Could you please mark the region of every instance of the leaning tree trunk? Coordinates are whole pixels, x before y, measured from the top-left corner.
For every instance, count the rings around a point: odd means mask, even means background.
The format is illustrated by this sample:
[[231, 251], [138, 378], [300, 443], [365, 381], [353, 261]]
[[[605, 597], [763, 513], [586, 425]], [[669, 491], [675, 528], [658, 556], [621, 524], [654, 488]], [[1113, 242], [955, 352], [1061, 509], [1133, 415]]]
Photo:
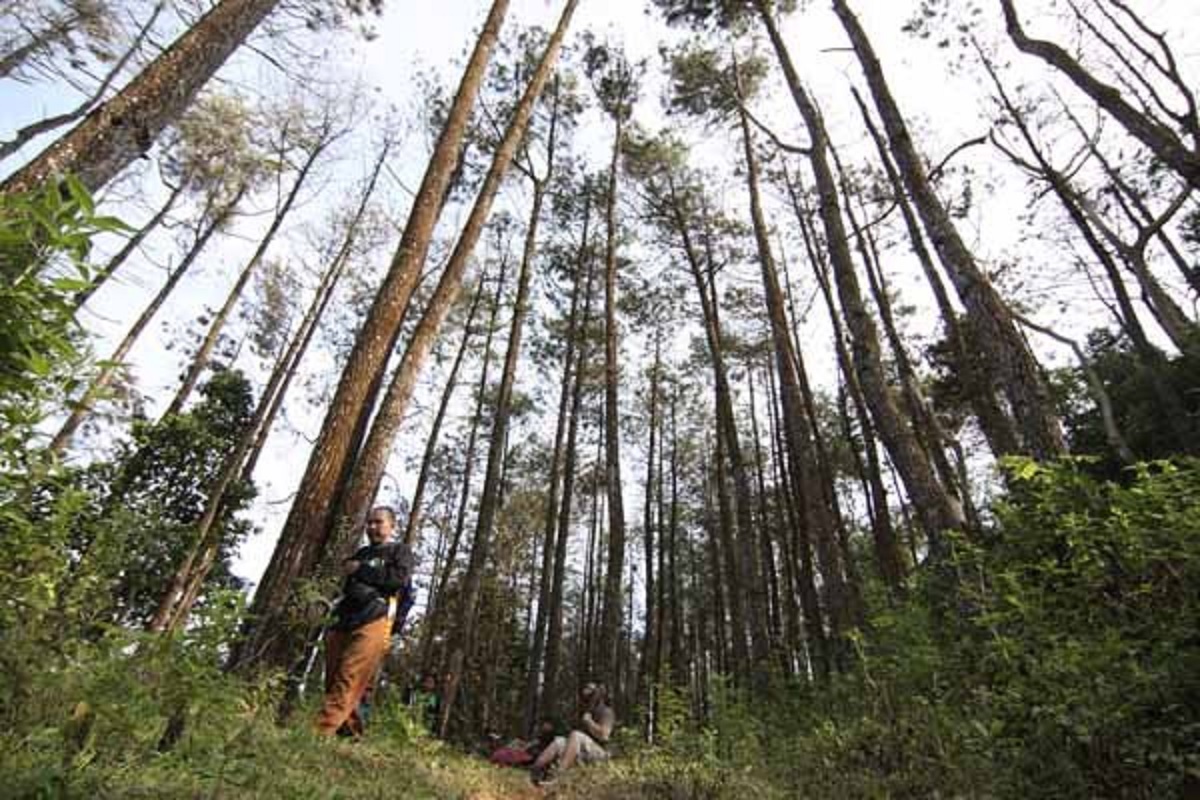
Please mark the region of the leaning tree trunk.
[[50, 452], [63, 453], [78, 429], [92, 410], [93, 405], [115, 378], [119, 367], [141, 334], [204, 248], [211, 237], [232, 217], [235, 208], [245, 191], [243, 186], [231, 201], [211, 217], [202, 227], [188, 252], [178, 266], [169, 275], [167, 280], [130, 329], [73, 408], [68, 418], [48, 446]]
[[[886, 142], [871, 118], [857, 90], [851, 89], [867, 129], [875, 145], [902, 216], [912, 249], [932, 291], [945, 327], [945, 336], [951, 347], [958, 379], [965, 384], [965, 393], [993, 455], [999, 457], [1020, 452], [1019, 437], [1015, 422], [1002, 406], [984, 366], [970, 351], [967, 332], [952, 304], [948, 292], [929, 251], [917, 217], [905, 192], [901, 178], [894, 164]], [[797, 217], [802, 215], [796, 190], [789, 180], [788, 189]]]
[[419, 536], [424, 510], [424, 494], [429, 480], [442, 426], [458, 381], [458, 374], [467, 353], [472, 336], [475, 317], [484, 294], [484, 283], [482, 276], [471, 302], [466, 319], [463, 323], [463, 336], [446, 381], [435, 417], [428, 437], [411, 503], [402, 541], [411, 549], [415, 547]]
[[181, 116], [207, 82], [277, 4], [279, 0], [222, 0], [109, 100], [92, 110], [85, 119], [0, 185], [0, 192], [9, 193], [34, 189], [57, 176], [73, 174], [93, 193], [105, 185], [133, 160], [148, 152], [161, 132]]
[[754, 0], [783, 70], [795, 104], [803, 119], [811, 139], [809, 161], [813, 170], [820, 199], [820, 214], [826, 233], [826, 240], [842, 306], [851, 335], [855, 368], [878, 431], [898, 469], [936, 549], [943, 531], [961, 529], [965, 523], [962, 507], [939, 482], [932, 466], [902, 418], [882, 364], [877, 330], [863, 302], [842, 219], [837, 189], [828, 161], [828, 139], [823, 119], [801, 84], [766, 0]]
[[[464, 664], [473, 642], [484, 573], [490, 554], [495, 518], [498, 511], [512, 395], [520, 353], [523, 328], [528, 309], [529, 290], [537, 243], [537, 233], [547, 184], [546, 180], [536, 180], [524, 245], [505, 361], [497, 401], [484, 483], [471, 553], [461, 592], [458, 621], [450, 637], [449, 674], [444, 688], [439, 726], [441, 733], [445, 735], [462, 676]], [[534, 74], [519, 102], [494, 158], [491, 170], [480, 192], [481, 198], [495, 193], [501, 178], [524, 135], [530, 116], [552, 72], [563, 40], [579, 0], [568, 0]], [[548, 147], [551, 170], [553, 166], [553, 126]]]
[[972, 344], [987, 365], [995, 390], [1007, 398], [1025, 451], [1038, 458], [1052, 458], [1066, 452], [1066, 445], [1047, 382], [1012, 317], [1010, 310], [993, 286], [958, 233], [948, 211], [935, 192], [913, 142], [907, 125], [891, 93], [879, 61], [866, 34], [844, 0], [835, 0], [834, 9], [848, 34], [865, 75], [888, 136], [905, 187], [913, 200], [942, 263], [949, 273], [964, 304], [973, 335]]
[[[1121, 90], [1098, 79], [1065, 50], [1053, 42], [1029, 37], [1020, 22], [1013, 0], [1000, 0], [1008, 35], [1018, 49], [1047, 63], [1065, 76], [1141, 143], [1192, 187], [1200, 190], [1200, 152], [1187, 146], [1176, 133], [1129, 103]], [[1189, 114], [1191, 123], [1195, 125], [1195, 106]], [[1177, 85], [1184, 87], [1182, 81]]]
[[[391, 266], [359, 332], [333, 398], [268, 568], [251, 604], [247, 630], [239, 650], [268, 665], [288, 665], [294, 644], [275, 638], [283, 630], [287, 604], [297, 579], [312, 572], [323, 555], [336, 496], [356, 446], [355, 432], [370, 412], [368, 403], [385, 370], [410, 299], [421, 273], [446, 192], [452, 179], [470, 115], [510, 1], [494, 0], [465, 70], [444, 127], [435, 146]], [[238, 658], [244, 664], [249, 665], [249, 659]]]
[[77, 313], [94, 294], [124, 263], [142, 243], [146, 237], [161, 224], [183, 193], [184, 185], [181, 181], [178, 186], [172, 188], [165, 202], [146, 223], [133, 234], [119, 251], [97, 272], [92, 281], [87, 287], [75, 295], [72, 301]]
[[221, 307], [214, 316], [200, 346], [193, 355], [182, 384], [164, 413], [163, 418], [178, 414], [197, 385], [201, 375], [209, 363], [221, 333], [225, 326], [253, 273], [263, 259], [274, 238], [294, 204], [316, 160], [328, 144], [328, 140], [322, 140], [310, 151], [283, 203], [277, 209], [273, 219], [252, 256], [243, 268]]

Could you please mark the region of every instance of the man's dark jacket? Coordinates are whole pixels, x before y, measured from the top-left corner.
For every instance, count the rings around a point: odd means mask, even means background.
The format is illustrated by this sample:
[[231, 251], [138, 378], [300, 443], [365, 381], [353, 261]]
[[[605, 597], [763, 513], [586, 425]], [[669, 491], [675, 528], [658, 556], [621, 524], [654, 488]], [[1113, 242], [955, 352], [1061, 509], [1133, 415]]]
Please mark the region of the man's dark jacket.
[[389, 598], [395, 596], [401, 609], [396, 618], [403, 619], [403, 613], [411, 603], [413, 557], [408, 547], [401, 542], [389, 542], [379, 545], [369, 544], [355, 552], [351, 559], [360, 563], [358, 569], [344, 579], [342, 597], [335, 610], [336, 620], [333, 628], [346, 631], [353, 630], [387, 615]]

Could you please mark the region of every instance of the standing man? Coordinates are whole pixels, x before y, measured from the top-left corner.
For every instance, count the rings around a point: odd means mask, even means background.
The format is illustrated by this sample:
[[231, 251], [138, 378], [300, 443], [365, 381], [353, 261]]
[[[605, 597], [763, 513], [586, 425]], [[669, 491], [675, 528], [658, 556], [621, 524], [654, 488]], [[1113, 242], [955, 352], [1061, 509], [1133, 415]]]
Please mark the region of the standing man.
[[357, 711], [359, 702], [387, 653], [394, 623], [401, 608], [411, 603], [412, 554], [402, 542], [395, 542], [396, 516], [391, 508], [381, 506], [371, 510], [366, 526], [368, 543], [342, 564], [341, 570], [345, 578], [341, 599], [335, 609], [336, 620], [326, 634], [325, 698], [316, 720], [316, 731], [323, 736], [338, 733], [361, 736], [364, 724]]
[[577, 761], [584, 764], [600, 762], [610, 758], [606, 749], [616, 722], [615, 713], [607, 703], [606, 689], [603, 684], [589, 683], [581, 690], [581, 703], [582, 713], [579, 726], [566, 737], [557, 737], [538, 756], [531, 769], [531, 777], [536, 784], [545, 780], [547, 770], [557, 759], [557, 769], [561, 771], [571, 768]]

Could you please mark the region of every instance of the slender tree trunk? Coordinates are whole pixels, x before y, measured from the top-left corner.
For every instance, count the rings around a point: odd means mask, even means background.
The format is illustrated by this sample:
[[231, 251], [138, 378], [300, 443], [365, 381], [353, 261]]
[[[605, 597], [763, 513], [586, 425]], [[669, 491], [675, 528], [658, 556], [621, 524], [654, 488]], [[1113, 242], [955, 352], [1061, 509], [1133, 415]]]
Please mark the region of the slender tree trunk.
[[[416, 385], [417, 379], [447, 314], [461, 287], [462, 277], [489, 216], [500, 185], [524, 136], [535, 106], [550, 76], [573, 12], [579, 0], [570, 0], [537, 68], [513, 113], [462, 231], [434, 292], [409, 340], [376, 416], [365, 444], [355, 461], [353, 475], [329, 533], [324, 558], [326, 570], [331, 574], [336, 573], [336, 565], [353, 551], [353, 533], [362, 525], [383, 474], [394, 441]], [[535, 193], [535, 213], [539, 213], [545, 187]]]
[[[1118, 307], [1121, 326], [1128, 336], [1158, 400], [1165, 410], [1164, 417], [1176, 436], [1182, 440], [1188, 435], [1181, 422], [1186, 419], [1186, 412], [1181, 399], [1175, 390], [1163, 377], [1164, 354], [1149, 341], [1115, 260], [1088, 219], [1082, 200], [1067, 176], [1053, 166], [1034, 138], [1024, 116], [1011, 100], [991, 62], [983, 57], [983, 63], [993, 81], [998, 97], [1035, 160], [1036, 174], [1050, 186], [1091, 251], [1104, 269]], [[1015, 154], [1007, 153], [1013, 159]]]
[[667, 568], [669, 593], [668, 598], [670, 621], [670, 646], [669, 657], [673, 685], [678, 688], [687, 687], [689, 670], [685, 664], [683, 616], [681, 606], [681, 591], [678, 564], [678, 552], [680, 536], [678, 479], [680, 466], [679, 461], [677, 423], [677, 389], [672, 392], [671, 403], [671, 434], [672, 438], [671, 461], [671, 496]]
[[598, 670], [600, 679], [611, 684], [616, 674], [619, 629], [622, 617], [622, 599], [621, 584], [625, 553], [625, 524], [620, 463], [620, 430], [618, 408], [619, 367], [617, 363], [620, 337], [616, 317], [617, 266], [616, 216], [619, 160], [624, 135], [623, 119], [619, 113], [616, 118], [606, 200], [605, 315], [605, 432], [607, 491], [609, 522], [609, 543], [602, 618], [600, 627]]
[[511, 321], [506, 356], [496, 403], [485, 477], [470, 557], [460, 594], [459, 612], [451, 633], [450, 676], [443, 691], [441, 732], [445, 735], [450, 711], [456, 696], [466, 657], [475, 634], [474, 627], [485, 568], [489, 559], [495, 518], [498, 508], [501, 485], [500, 474], [504, 458], [512, 394], [519, 357], [523, 326], [528, 307], [528, 298], [537, 229], [543, 198], [543, 188], [540, 184], [535, 190], [518, 280], [517, 294]]
[[83, 121], [2, 183], [0, 191], [8, 193], [30, 190], [59, 175], [74, 174], [92, 193], [100, 189], [136, 158], [149, 151], [163, 129], [175, 122], [191, 104], [199, 91], [277, 4], [279, 0], [222, 0], [110, 99], [93, 109]]
[[266, 574], [260, 583], [250, 610], [250, 621], [240, 652], [252, 653], [265, 664], [283, 665], [289, 662], [294, 643], [276, 635], [285, 628], [283, 619], [296, 579], [311, 573], [325, 552], [325, 543], [334, 509], [335, 496], [354, 454], [355, 434], [368, 414], [373, 387], [380, 381], [423, 266], [443, 200], [449, 186], [471, 112], [510, 0], [494, 0], [465, 70], [444, 127], [435, 146], [391, 267], [359, 332], [318, 437]]
[[433, 461], [443, 423], [457, 384], [458, 373], [465, 358], [473, 333], [474, 320], [484, 294], [484, 283], [481, 276], [463, 325], [463, 336], [449, 373], [425, 448], [412, 500], [403, 538], [406, 545], [411, 549], [415, 547], [420, 531], [423, 515], [424, 495], [432, 469]]
[[100, 287], [116, 272], [141, 244], [148, 235], [159, 226], [183, 193], [183, 182], [172, 188], [165, 203], [159, 208], [151, 218], [128, 239], [123, 247], [97, 273], [88, 287], [77, 294], [73, 300], [76, 311], [82, 308]]
[[655, 473], [656, 457], [661, 458], [657, 451], [657, 440], [659, 409], [659, 378], [661, 370], [661, 331], [656, 329], [654, 362], [651, 369], [648, 436], [643, 509], [644, 577], [645, 598], [644, 605], [644, 626], [642, 658], [639, 665], [635, 701], [640, 704], [644, 701], [646, 710], [645, 740], [652, 741], [653, 737], [653, 692], [649, 685], [657, 639], [660, 634], [657, 624], [657, 610], [655, 558]]
[[[804, 421], [804, 401], [797, 371], [799, 360], [792, 343], [786, 312], [760, 200], [757, 162], [748, 121], [743, 113], [741, 117], [743, 148], [747, 166], [747, 184], [750, 197], [751, 214], [774, 348], [776, 367], [780, 377], [784, 437], [791, 472], [794, 478], [795, 506], [804, 512], [799, 528], [806, 538], [814, 538], [819, 542], [830, 542], [833, 536], [833, 522], [818, 482], [818, 460], [810, 431]], [[817, 661], [827, 665], [826, 644], [823, 633], [822, 613], [810, 578], [802, 584], [802, 602], [810, 640]], [[826, 587], [831, 622], [839, 620], [841, 612], [841, 583], [834, 563], [828, 557], [822, 560], [825, 575], [829, 580]], [[830, 548], [819, 544], [829, 554]]]
[[578, 430], [581, 416], [586, 364], [592, 348], [589, 341], [595, 271], [589, 242], [586, 236], [582, 243], [577, 269], [587, 269], [582, 323], [576, 334], [582, 339], [577, 346], [566, 449], [564, 458], [561, 508], [558, 515], [558, 529], [555, 541], [555, 557], [548, 604], [549, 617], [546, 639], [546, 658], [542, 692], [542, 709], [557, 709], [557, 698], [559, 665], [562, 660], [563, 612], [563, 596], [565, 587], [567, 552], [576, 474]]
[[251, 258], [245, 265], [230, 290], [222, 306], [215, 315], [200, 346], [194, 355], [181, 386], [164, 413], [163, 418], [181, 413], [185, 403], [197, 385], [201, 375], [209, 363], [221, 333], [254, 271], [262, 261], [274, 238], [294, 204], [314, 163], [330, 141], [325, 138], [310, 150], [285, 200], [278, 208], [272, 221]]
[[[537, 608], [537, 618], [527, 674], [524, 731], [532, 731], [537, 722], [547, 688], [554, 685], [555, 675], [551, 674], [551, 665], [557, 671], [558, 655], [556, 651], [560, 644], [562, 617], [561, 611], [562, 583], [565, 577], [566, 540], [569, 533], [571, 492], [573, 485], [579, 390], [582, 384], [582, 363], [576, 365], [576, 352], [581, 350], [579, 340], [589, 321], [592, 271], [589, 256], [592, 195], [586, 194], [581, 244], [576, 258], [560, 393], [543, 540], [543, 557]], [[587, 295], [582, 327], [579, 318], [579, 303], [583, 287], [581, 270], [587, 270]], [[559, 503], [560, 480], [564, 484], [560, 508]], [[572, 380], [577, 390], [572, 392]]]
[[[1050, 458], [1063, 454], [1066, 446], [1047, 383], [1040, 368], [1012, 319], [1010, 310], [981, 269], [959, 234], [947, 210], [935, 193], [913, 143], [906, 123], [890, 91], [877, 56], [857, 19], [844, 0], [835, 0], [834, 9], [847, 33], [862, 67], [884, 125], [902, 178], [930, 235], [935, 249], [955, 284], [975, 333], [973, 344], [986, 362], [998, 389], [1007, 399], [1026, 451], [1037, 458]], [[793, 91], [798, 106], [803, 105], [797, 85]], [[814, 119], [818, 116], [812, 107]]]
[[[475, 462], [475, 455], [480, 424], [484, 413], [493, 349], [493, 339], [507, 276], [507, 255], [502, 259], [485, 335], [483, 362], [476, 390], [476, 406], [471, 421], [464, 458], [462, 487], [455, 519], [455, 526], [441, 576], [437, 583], [436, 595], [439, 599], [444, 598], [457, 558], [465, 528]], [[434, 630], [444, 617], [444, 604], [440, 602], [435, 615], [431, 614], [422, 645], [423, 663], [429, 663]]]
[[68, 418], [48, 446], [50, 452], [61, 454], [65, 449], [101, 394], [113, 381], [121, 364], [141, 334], [204, 248], [213, 234], [233, 216], [234, 210], [245, 191], [244, 186], [231, 202], [201, 223], [201, 227], [190, 249], [178, 266], [168, 276], [167, 280], [144, 310], [107, 360], [108, 364], [101, 368], [78, 402], [74, 405]]

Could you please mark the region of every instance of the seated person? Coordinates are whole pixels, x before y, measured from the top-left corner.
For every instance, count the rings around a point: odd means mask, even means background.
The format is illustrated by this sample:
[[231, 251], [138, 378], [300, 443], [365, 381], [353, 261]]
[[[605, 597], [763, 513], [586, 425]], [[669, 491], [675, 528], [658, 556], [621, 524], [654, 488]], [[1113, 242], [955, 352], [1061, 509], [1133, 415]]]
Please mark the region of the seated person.
[[531, 770], [534, 782], [542, 782], [549, 767], [555, 763], [559, 771], [569, 769], [578, 761], [585, 764], [601, 762], [610, 758], [606, 748], [609, 742], [616, 720], [614, 712], [607, 702], [606, 689], [602, 684], [588, 683], [581, 691], [581, 704], [582, 712], [579, 724], [567, 737], [557, 737], [539, 754]]
[[511, 766], [516, 767], [529, 765], [537, 758], [540, 753], [552, 744], [556, 736], [556, 726], [553, 720], [544, 717], [535, 732], [537, 737], [529, 740], [517, 739], [511, 740], [504, 745], [493, 750], [489, 757], [489, 761], [499, 766]]

